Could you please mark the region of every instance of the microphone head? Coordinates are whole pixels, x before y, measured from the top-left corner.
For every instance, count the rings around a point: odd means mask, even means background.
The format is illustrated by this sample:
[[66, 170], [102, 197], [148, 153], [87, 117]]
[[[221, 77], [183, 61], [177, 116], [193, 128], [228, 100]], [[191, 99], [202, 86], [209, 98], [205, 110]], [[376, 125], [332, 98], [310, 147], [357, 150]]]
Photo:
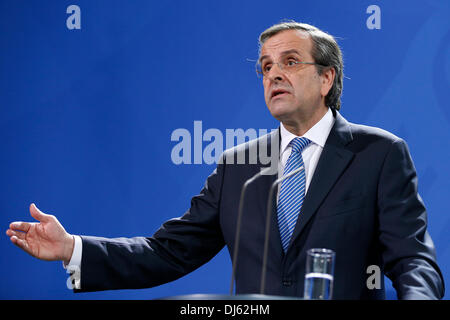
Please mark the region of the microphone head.
[[277, 174], [277, 170], [271, 166], [267, 167], [264, 167], [260, 169], [260, 174], [263, 175], [272, 175]]

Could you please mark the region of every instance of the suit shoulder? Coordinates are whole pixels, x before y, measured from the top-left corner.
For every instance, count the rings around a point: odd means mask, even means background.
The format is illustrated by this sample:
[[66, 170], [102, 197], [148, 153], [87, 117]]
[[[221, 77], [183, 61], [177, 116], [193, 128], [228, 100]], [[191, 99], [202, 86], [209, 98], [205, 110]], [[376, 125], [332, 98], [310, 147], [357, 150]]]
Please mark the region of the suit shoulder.
[[234, 164], [253, 164], [264, 165], [268, 159], [278, 151], [279, 141], [279, 131], [276, 129], [271, 132], [263, 135], [259, 137], [225, 150], [219, 160], [219, 164], [233, 165]]
[[230, 156], [230, 155], [246, 153], [250, 150], [257, 150], [258, 146], [261, 146], [261, 144], [265, 144], [270, 143], [271, 138], [276, 136], [276, 134], [277, 130], [273, 130], [275, 131], [270, 132], [255, 139], [245, 142], [233, 147], [226, 149], [223, 153], [224, 156]]
[[356, 140], [360, 138], [365, 139], [369, 138], [370, 140], [374, 139], [379, 140], [383, 140], [389, 143], [404, 141], [403, 139], [388, 131], [377, 127], [369, 126], [360, 124], [350, 123], [349, 121], [349, 126], [350, 126], [353, 137]]

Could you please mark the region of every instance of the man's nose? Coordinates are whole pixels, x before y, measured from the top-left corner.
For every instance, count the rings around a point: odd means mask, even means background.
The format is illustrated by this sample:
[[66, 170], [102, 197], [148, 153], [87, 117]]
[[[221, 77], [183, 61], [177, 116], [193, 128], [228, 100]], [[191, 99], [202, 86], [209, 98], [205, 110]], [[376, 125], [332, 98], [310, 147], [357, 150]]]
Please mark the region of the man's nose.
[[270, 70], [268, 76], [271, 81], [283, 81], [285, 76], [283, 71], [280, 67], [278, 63], [275, 63]]

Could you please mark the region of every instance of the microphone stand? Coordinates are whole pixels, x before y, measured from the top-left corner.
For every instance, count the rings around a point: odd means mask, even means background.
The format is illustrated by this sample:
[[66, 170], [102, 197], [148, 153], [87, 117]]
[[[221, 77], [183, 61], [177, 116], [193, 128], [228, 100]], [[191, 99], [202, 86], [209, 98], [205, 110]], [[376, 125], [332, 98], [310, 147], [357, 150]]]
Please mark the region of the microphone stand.
[[262, 169], [256, 174], [245, 182], [242, 188], [240, 198], [237, 221], [235, 240], [234, 245], [235, 245], [233, 255], [233, 259], [232, 272], [230, 288], [230, 295], [233, 295], [234, 281], [236, 269], [238, 252], [239, 248], [240, 235], [241, 223], [243, 211], [244, 199], [246, 190], [250, 184], [263, 175], [267, 175], [272, 169], [271, 167], [267, 167]]

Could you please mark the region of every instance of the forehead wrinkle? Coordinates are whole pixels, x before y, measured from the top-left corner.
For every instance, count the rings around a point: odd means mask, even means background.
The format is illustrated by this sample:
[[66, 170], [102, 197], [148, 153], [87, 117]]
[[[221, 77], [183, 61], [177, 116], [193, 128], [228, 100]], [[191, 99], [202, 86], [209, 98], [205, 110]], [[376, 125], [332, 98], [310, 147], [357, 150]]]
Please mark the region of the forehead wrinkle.
[[[281, 52], [280, 52], [278, 56], [281, 57], [283, 57], [290, 54], [294, 53], [300, 56], [300, 58], [304, 58], [305, 57], [303, 53], [301, 52], [304, 51], [297, 48], [292, 48], [290, 49], [285, 50]], [[270, 55], [262, 55], [258, 60], [259, 63], [261, 63], [264, 59], [269, 58], [270, 58]]]
[[[302, 54], [298, 49], [290, 49], [285, 51], [284, 51], [279, 54], [280, 57], [284, 57], [289, 55], [290, 54], [294, 53], [298, 55], [303, 59], [304, 56]], [[265, 59], [270, 57], [269, 55], [265, 55], [259, 58], [258, 63], [260, 63]]]

